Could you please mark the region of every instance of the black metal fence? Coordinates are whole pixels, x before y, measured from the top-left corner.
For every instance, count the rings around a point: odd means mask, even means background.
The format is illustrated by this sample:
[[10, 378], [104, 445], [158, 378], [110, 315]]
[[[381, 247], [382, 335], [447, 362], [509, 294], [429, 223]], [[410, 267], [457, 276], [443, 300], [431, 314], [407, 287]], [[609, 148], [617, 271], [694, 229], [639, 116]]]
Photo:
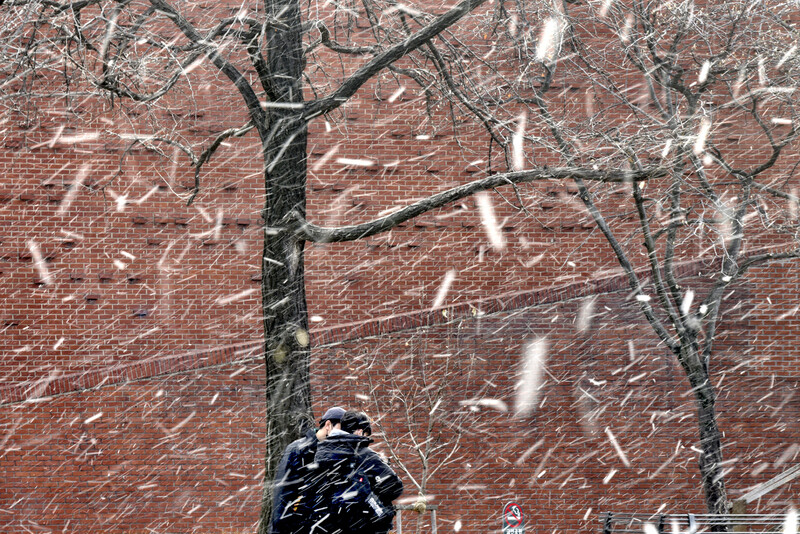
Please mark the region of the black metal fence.
[[657, 514], [653, 515], [605, 512], [601, 514], [602, 534], [623, 534], [627, 533], [646, 534], [701, 534], [711, 532], [733, 532], [747, 534], [772, 534], [778, 532], [782, 532], [787, 519], [787, 514]]

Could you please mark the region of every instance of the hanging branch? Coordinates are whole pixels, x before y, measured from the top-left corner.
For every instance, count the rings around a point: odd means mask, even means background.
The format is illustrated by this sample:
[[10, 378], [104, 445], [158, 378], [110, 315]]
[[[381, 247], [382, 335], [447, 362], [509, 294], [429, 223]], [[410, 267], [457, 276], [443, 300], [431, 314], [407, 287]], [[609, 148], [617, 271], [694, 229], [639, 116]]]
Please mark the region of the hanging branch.
[[226, 130], [218, 135], [212, 142], [210, 146], [203, 151], [193, 164], [195, 169], [194, 176], [194, 191], [187, 201], [187, 205], [191, 205], [200, 189], [199, 177], [202, 166], [209, 161], [211, 157], [226, 139], [242, 137], [254, 128], [252, 120], [240, 128], [233, 128]]

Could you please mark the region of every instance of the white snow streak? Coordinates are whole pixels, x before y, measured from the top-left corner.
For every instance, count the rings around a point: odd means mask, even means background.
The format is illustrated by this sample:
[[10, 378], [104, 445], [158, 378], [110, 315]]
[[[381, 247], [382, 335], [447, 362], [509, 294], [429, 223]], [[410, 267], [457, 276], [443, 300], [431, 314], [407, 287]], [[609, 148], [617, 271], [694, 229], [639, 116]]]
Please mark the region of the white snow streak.
[[456, 271], [451, 269], [446, 272], [443, 280], [440, 286], [435, 299], [432, 305], [432, 308], [437, 308], [441, 306], [444, 302], [449, 291], [450, 287], [456, 276]]
[[46, 262], [42, 256], [39, 246], [35, 241], [29, 239], [28, 245], [34, 265], [38, 272], [40, 281], [46, 285], [52, 285], [52, 278], [48, 269]]
[[86, 133], [70, 136], [59, 136], [58, 140], [57, 142], [61, 144], [78, 144], [84, 142], [94, 141], [100, 137], [100, 132], [90, 132]]
[[792, 507], [787, 514], [783, 525], [782, 532], [784, 534], [796, 534], [798, 531], [798, 515], [796, 510]]
[[100, 412], [84, 420], [84, 424], [88, 424], [93, 422], [102, 417], [103, 413], [104, 412]]
[[370, 166], [374, 164], [373, 160], [362, 158], [350, 158], [343, 157], [337, 158], [337, 162], [343, 165], [354, 166], [361, 166], [366, 167]]
[[665, 144], [664, 148], [661, 154], [661, 158], [666, 158], [668, 155], [670, 151], [672, 145], [672, 141], [670, 138]]
[[683, 315], [688, 315], [694, 298], [694, 293], [692, 289], [687, 290], [681, 303], [681, 311]]
[[554, 60], [557, 53], [557, 49], [561, 38], [560, 25], [559, 20], [555, 17], [549, 17], [545, 23], [542, 29], [536, 52], [536, 59], [543, 62], [545, 61], [550, 62]]
[[60, 215], [64, 214], [68, 210], [70, 205], [74, 200], [78, 193], [80, 188], [88, 173], [89, 168], [89, 164], [84, 164], [79, 169], [71, 186], [60, 203], [58, 213]]
[[242, 299], [256, 292], [261, 291], [257, 288], [252, 288], [243, 291], [239, 293], [225, 297], [221, 297], [215, 300], [216, 304], [221, 305], [225, 305]]
[[577, 331], [582, 333], [586, 331], [590, 328], [593, 316], [596, 299], [594, 298], [588, 298], [582, 303], [576, 322], [576, 327]]
[[337, 144], [325, 153], [312, 167], [312, 171], [316, 172], [334, 155], [335, 155], [338, 150], [340, 145]]
[[609, 482], [614, 476], [618, 471], [617, 469], [613, 468], [612, 468], [603, 480], [603, 484], [608, 484]]
[[783, 64], [795, 53], [797, 49], [797, 45], [793, 45], [784, 55], [781, 59], [776, 65], [776, 69], [780, 69]]
[[486, 191], [475, 194], [475, 199], [480, 211], [481, 221], [486, 231], [492, 246], [495, 250], [502, 251], [505, 247], [505, 239], [496, 219], [491, 199]]
[[135, 201], [137, 203], [136, 204], [140, 205], [153, 195], [155, 193], [159, 190], [159, 186], [158, 185], [154, 185], [147, 193]]
[[620, 40], [622, 43], [626, 43], [629, 41], [631, 32], [633, 28], [634, 22], [634, 15], [629, 13], [625, 19], [625, 24], [620, 32]]
[[405, 92], [405, 88], [406, 87], [402, 86], [396, 90], [387, 100], [389, 103], [393, 103]]
[[698, 76], [698, 84], [702, 84], [706, 82], [710, 69], [711, 65], [710, 61], [706, 60], [703, 64], [701, 68], [700, 72]]
[[521, 377], [517, 389], [515, 405], [515, 416], [520, 417], [528, 416], [536, 407], [541, 381], [542, 370], [545, 362], [548, 348], [548, 343], [547, 338], [539, 338], [529, 343], [525, 348], [524, 358], [522, 364]]
[[497, 399], [483, 398], [485, 399], [475, 399], [459, 401], [459, 405], [473, 407], [473, 408], [484, 407], [496, 410], [500, 412], [508, 412], [508, 405], [503, 400]]
[[599, 18], [604, 19], [607, 15], [609, 10], [613, 2], [613, 0], [603, 0], [603, 3], [598, 13]]
[[524, 169], [524, 137], [526, 125], [527, 114], [524, 112], [518, 117], [517, 128], [512, 140], [512, 166], [515, 171], [520, 171]]
[[707, 118], [704, 117], [701, 121], [697, 137], [695, 143], [693, 147], [693, 151], [695, 155], [699, 155], [705, 151], [705, 145], [711, 125], [711, 121]]
[[174, 434], [178, 430], [184, 426], [191, 420], [193, 419], [196, 414], [196, 411], [192, 411], [189, 415], [173, 427], [169, 429], [168, 434]]
[[605, 432], [610, 442], [621, 460], [626, 467], [630, 467], [630, 463], [625, 453], [622, 449], [613, 433], [612, 432], [609, 427], [605, 427]]

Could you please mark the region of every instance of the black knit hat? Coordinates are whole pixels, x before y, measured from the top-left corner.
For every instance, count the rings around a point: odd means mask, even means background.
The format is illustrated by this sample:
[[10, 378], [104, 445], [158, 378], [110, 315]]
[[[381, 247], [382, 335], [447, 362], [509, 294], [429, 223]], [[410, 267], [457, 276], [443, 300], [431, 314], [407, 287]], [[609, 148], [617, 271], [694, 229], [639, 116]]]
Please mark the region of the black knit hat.
[[365, 436], [371, 435], [371, 426], [367, 415], [363, 412], [358, 412], [348, 411], [343, 416], [341, 420], [341, 429], [346, 432], [353, 433], [358, 430], [362, 430]]

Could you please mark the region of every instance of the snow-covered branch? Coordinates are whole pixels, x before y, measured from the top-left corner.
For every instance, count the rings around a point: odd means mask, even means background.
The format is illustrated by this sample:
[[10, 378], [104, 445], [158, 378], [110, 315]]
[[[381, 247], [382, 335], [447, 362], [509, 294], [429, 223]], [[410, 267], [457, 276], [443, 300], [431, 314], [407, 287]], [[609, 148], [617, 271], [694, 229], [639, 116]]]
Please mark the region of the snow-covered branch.
[[383, 232], [424, 213], [467, 197], [475, 193], [502, 186], [536, 181], [574, 179], [578, 178], [588, 181], [608, 183], [637, 182], [645, 181], [662, 176], [667, 172], [663, 168], [658, 167], [641, 171], [604, 171], [581, 168], [547, 168], [498, 174], [474, 181], [431, 196], [375, 220], [357, 225], [334, 228], [321, 227], [303, 220], [298, 231], [303, 240], [315, 242], [340, 242], [356, 240]]

